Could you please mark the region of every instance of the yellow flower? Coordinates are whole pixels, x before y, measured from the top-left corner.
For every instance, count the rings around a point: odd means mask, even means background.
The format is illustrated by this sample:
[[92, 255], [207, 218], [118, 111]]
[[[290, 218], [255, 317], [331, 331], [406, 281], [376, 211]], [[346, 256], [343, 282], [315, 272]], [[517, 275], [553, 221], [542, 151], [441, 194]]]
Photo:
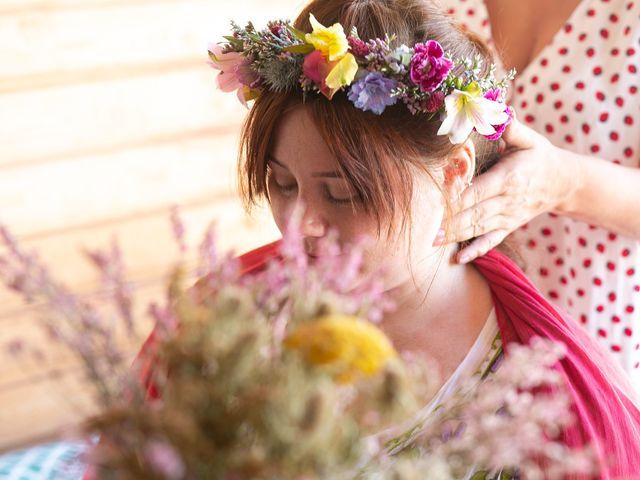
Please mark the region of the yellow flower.
[[306, 35], [305, 40], [309, 43], [313, 45], [315, 49], [320, 51], [330, 61], [340, 60], [347, 52], [349, 47], [347, 39], [342, 26], [338, 23], [330, 27], [325, 27], [317, 21], [313, 14], [310, 14], [310, 21], [313, 28], [313, 32]]
[[299, 351], [307, 362], [312, 365], [326, 365], [335, 367], [337, 381], [345, 383], [350, 382], [360, 376], [369, 376], [378, 373], [388, 361], [398, 356], [389, 340], [382, 331], [371, 323], [352, 316], [334, 314], [325, 316], [313, 321], [303, 324], [294, 330], [284, 341], [285, 347], [291, 350]]
[[350, 85], [355, 77], [358, 70], [358, 65], [356, 59], [351, 53], [347, 53], [332, 69], [326, 78], [325, 83], [328, 88], [335, 92], [342, 87]]

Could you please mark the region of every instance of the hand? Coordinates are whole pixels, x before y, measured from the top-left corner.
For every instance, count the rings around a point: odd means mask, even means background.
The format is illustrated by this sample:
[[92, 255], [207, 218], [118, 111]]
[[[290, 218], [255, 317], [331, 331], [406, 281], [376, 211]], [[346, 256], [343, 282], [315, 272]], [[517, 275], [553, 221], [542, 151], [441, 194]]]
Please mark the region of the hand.
[[578, 165], [573, 156], [562, 156], [563, 150], [556, 147], [543, 136], [514, 119], [501, 137], [507, 144], [501, 159], [491, 169], [474, 180], [472, 185], [465, 189], [454, 209], [448, 233], [441, 229], [433, 245], [476, 239], [457, 254], [457, 262], [466, 263], [484, 254], [501, 243], [508, 235], [541, 213], [552, 211], [568, 200], [577, 188]]

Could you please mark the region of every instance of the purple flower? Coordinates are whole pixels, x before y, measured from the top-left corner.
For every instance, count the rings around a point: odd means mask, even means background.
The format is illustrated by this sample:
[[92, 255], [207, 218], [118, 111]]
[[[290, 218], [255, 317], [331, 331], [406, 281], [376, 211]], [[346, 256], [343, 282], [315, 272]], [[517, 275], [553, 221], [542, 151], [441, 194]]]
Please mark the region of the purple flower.
[[391, 92], [397, 87], [397, 83], [394, 79], [386, 78], [381, 72], [369, 72], [366, 76], [354, 83], [349, 92], [348, 97], [354, 104], [358, 108], [364, 111], [369, 110], [379, 115], [384, 111], [386, 107], [395, 104], [398, 98]]
[[[499, 139], [504, 132], [506, 128], [513, 118], [514, 114], [513, 109], [509, 106], [505, 105], [505, 112], [508, 116], [507, 121], [502, 124], [498, 125], [492, 125], [496, 131], [494, 134], [488, 135], [484, 135], [488, 140], [495, 141]], [[502, 89], [495, 88], [485, 92], [484, 97], [490, 100], [500, 103], [504, 102], [504, 97]]]
[[429, 40], [425, 43], [419, 43], [414, 46], [414, 54], [411, 60], [411, 71], [410, 76], [412, 81], [419, 86], [422, 91], [432, 93], [446, 78], [453, 67], [453, 62], [444, 56], [444, 52], [441, 45], [437, 41]]

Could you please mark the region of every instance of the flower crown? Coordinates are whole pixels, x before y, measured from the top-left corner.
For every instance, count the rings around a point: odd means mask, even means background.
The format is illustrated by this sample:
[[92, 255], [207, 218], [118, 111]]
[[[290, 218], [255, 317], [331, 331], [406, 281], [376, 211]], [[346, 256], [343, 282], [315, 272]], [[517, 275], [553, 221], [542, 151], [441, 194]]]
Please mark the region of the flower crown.
[[[513, 116], [513, 110], [505, 104], [506, 83], [516, 75], [512, 70], [500, 81], [496, 81], [494, 64], [483, 76], [481, 57], [453, 59], [443, 49], [439, 42], [431, 40], [409, 47], [402, 45], [396, 48], [391, 47], [396, 37], [387, 35], [385, 39], [361, 40], [355, 27], [347, 37], [341, 24], [323, 27], [311, 13], [310, 20], [313, 31], [306, 34], [294, 28], [289, 21], [270, 21], [266, 29], [258, 32], [250, 22], [244, 29], [232, 22], [233, 36], [225, 36], [226, 43], [209, 45], [209, 56], [213, 67], [221, 72], [217, 77], [219, 87], [226, 92], [236, 91], [243, 104], [258, 97], [263, 90], [283, 92], [301, 88], [304, 95], [318, 91], [330, 100], [338, 90], [346, 90], [348, 99], [359, 109], [379, 114], [399, 101], [405, 104], [412, 114], [438, 115], [443, 120], [437, 135], [448, 135], [453, 144], [463, 143], [473, 130], [491, 140], [498, 140]], [[454, 75], [454, 70], [462, 72]]]

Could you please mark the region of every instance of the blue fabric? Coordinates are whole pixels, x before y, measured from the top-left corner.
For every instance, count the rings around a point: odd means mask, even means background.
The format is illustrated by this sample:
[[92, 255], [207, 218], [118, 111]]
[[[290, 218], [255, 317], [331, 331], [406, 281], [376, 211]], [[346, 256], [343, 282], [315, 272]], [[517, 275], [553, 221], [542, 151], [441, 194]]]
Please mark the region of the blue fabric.
[[82, 455], [87, 447], [85, 442], [55, 442], [36, 446], [29, 448], [0, 455], [0, 480], [74, 480], [82, 478], [85, 468], [82, 462]]

